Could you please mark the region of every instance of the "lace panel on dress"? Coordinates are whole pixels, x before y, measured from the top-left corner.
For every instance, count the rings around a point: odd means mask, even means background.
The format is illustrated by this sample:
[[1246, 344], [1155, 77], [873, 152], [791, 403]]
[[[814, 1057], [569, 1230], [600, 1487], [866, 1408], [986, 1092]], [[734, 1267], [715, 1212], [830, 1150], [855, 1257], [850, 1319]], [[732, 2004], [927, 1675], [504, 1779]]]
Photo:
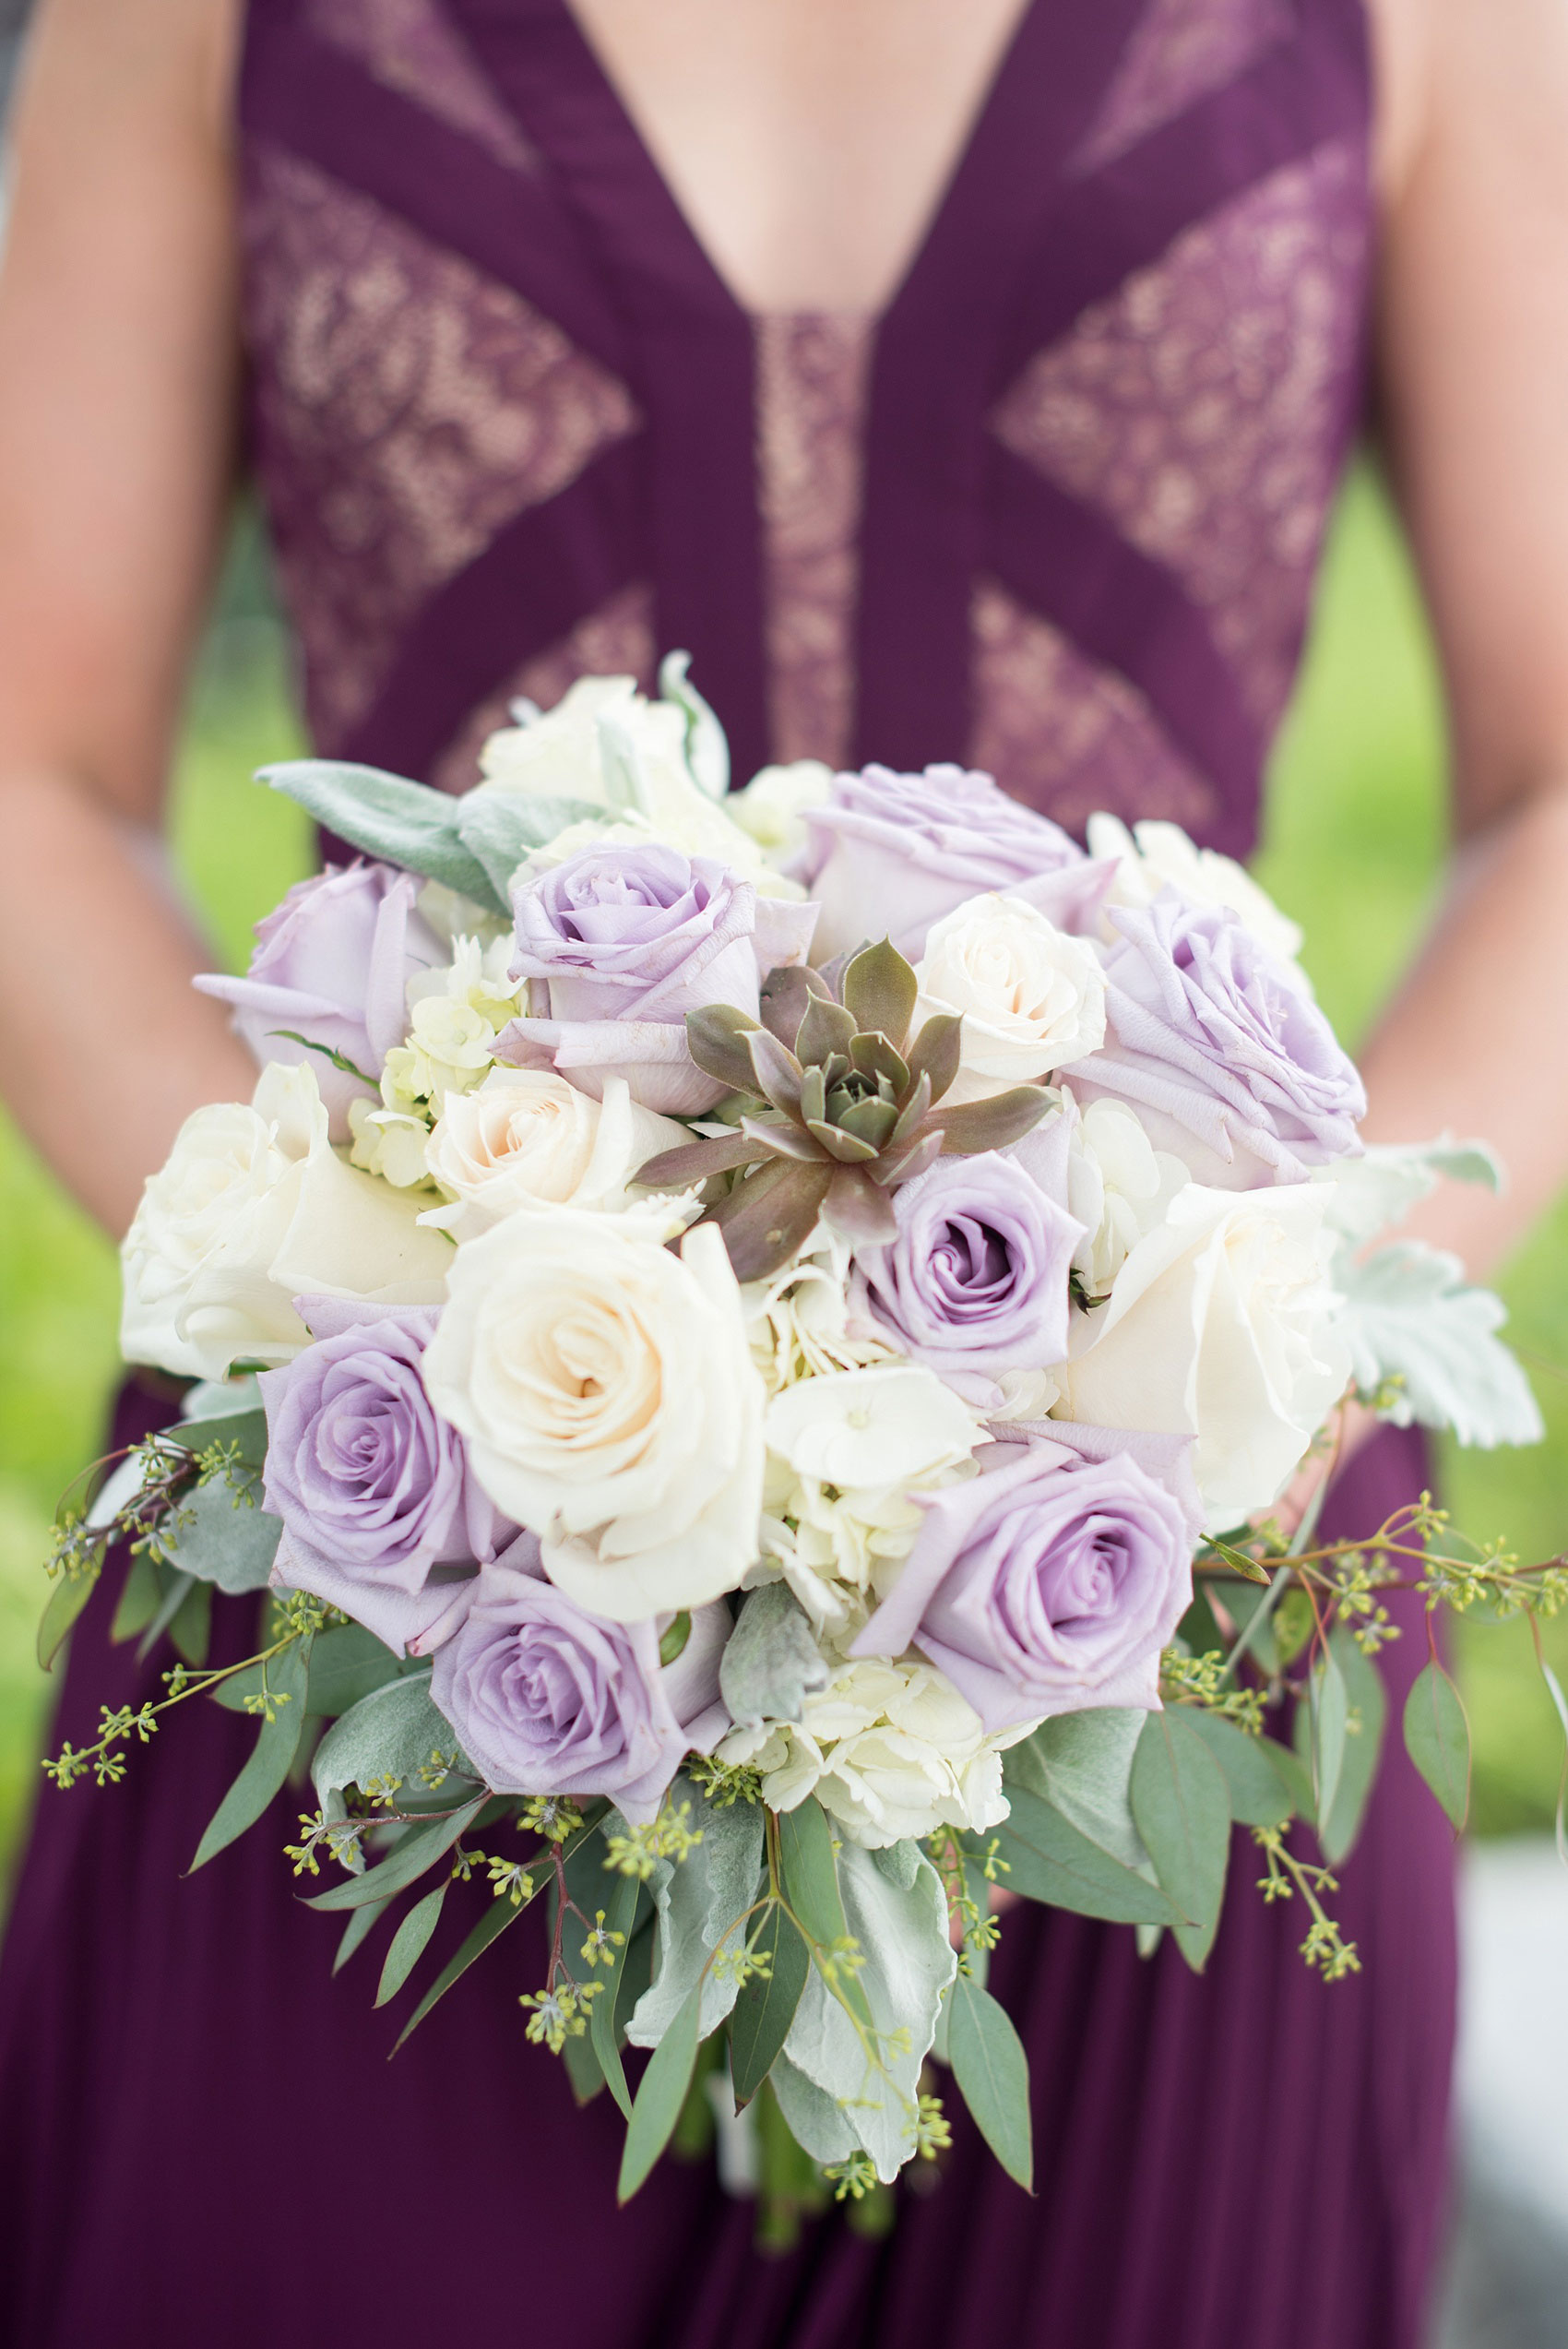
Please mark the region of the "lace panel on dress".
[[1295, 13], [1289, 0], [1150, 0], [1127, 44], [1102, 104], [1070, 168], [1079, 174], [1099, 168], [1200, 100], [1241, 75], [1265, 50], [1293, 32]]
[[1218, 815], [1219, 803], [1212, 786], [1175, 751], [1139, 691], [1124, 678], [1092, 662], [1050, 623], [1019, 604], [992, 580], [981, 579], [972, 599], [974, 726], [969, 750], [969, 763], [992, 774], [1014, 794], [1081, 836], [1089, 815], [1105, 808], [1128, 819], [1158, 816], [1199, 831]]
[[773, 751], [779, 762], [813, 757], [841, 767], [849, 757], [854, 714], [853, 667], [864, 411], [875, 321], [865, 316], [814, 315], [761, 316], [754, 321], [758, 483], [764, 553], [765, 615]]
[[251, 142], [242, 222], [247, 249], [247, 341], [253, 356], [256, 447], [283, 580], [305, 658], [307, 715], [319, 744], [329, 749], [369, 708], [406, 627], [434, 590], [480, 554], [516, 515], [562, 491], [602, 450], [637, 427], [639, 416], [627, 389], [517, 293], [425, 238], [384, 208], [284, 151]]
[[1363, 148], [1347, 139], [1277, 172], [1180, 236], [1162, 258], [1084, 315], [1069, 335], [1030, 362], [992, 414], [992, 429], [1016, 454], [1109, 517], [1130, 541], [1175, 572], [1202, 608], [1255, 717], [1271, 728], [1289, 696], [1301, 626], [1338, 461], [1348, 373], [1354, 362], [1365, 247]]
[[544, 709], [551, 709], [577, 679], [589, 674], [632, 674], [643, 691], [653, 691], [657, 665], [652, 590], [646, 583], [635, 583], [578, 623], [564, 638], [520, 666], [504, 686], [476, 709], [428, 779], [439, 788], [460, 793], [477, 781], [479, 754], [488, 734], [509, 722], [510, 703], [522, 696]]
[[538, 170], [541, 165], [517, 122], [495, 94], [459, 31], [434, 0], [308, 0], [303, 19], [312, 32], [350, 52], [372, 76], [484, 147], [493, 161], [517, 168]]

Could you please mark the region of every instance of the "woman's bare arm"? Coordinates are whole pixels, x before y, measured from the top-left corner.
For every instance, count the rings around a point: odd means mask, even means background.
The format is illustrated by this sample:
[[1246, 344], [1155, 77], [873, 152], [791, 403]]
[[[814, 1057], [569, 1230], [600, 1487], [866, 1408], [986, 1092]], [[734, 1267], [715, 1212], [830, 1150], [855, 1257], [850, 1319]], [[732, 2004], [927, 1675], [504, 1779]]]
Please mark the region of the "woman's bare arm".
[[1394, 483], [1413, 538], [1439, 640], [1451, 718], [1457, 851], [1448, 895], [1426, 946], [1364, 1055], [1374, 1135], [1388, 1139], [1421, 1139], [1443, 1127], [1492, 1139], [1512, 1177], [1503, 1199], [1449, 1185], [1420, 1212], [1419, 1228], [1485, 1275], [1568, 1180], [1568, 13], [1554, 0], [1383, 0], [1386, 196], [1380, 318], [1381, 364]]
[[208, 959], [159, 875], [158, 827], [189, 653], [208, 594], [231, 483], [236, 375], [234, 226], [227, 128], [235, 18], [228, 0], [46, 0], [24, 70], [11, 163], [11, 205], [0, 276], [0, 814], [6, 915], [0, 925], [0, 1088], [22, 1125], [77, 1196], [113, 1230], [122, 1229], [183, 1116], [204, 1099], [248, 1096], [254, 1074], [220, 1007], [195, 996], [188, 979]]

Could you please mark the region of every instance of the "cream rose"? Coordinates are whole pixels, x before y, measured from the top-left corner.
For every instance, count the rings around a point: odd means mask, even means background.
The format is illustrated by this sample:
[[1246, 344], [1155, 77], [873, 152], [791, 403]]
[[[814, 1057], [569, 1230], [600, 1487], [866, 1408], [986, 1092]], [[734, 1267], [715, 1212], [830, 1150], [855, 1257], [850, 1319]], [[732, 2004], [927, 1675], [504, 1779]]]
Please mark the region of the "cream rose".
[[[727, 864], [753, 879], [764, 869], [760, 849], [695, 779], [687, 757], [688, 723], [685, 709], [671, 700], [650, 701], [639, 694], [631, 677], [590, 677], [577, 680], [552, 710], [490, 735], [480, 752], [481, 788], [582, 802], [605, 809], [605, 821], [637, 838], [650, 836]], [[528, 861], [536, 871], [555, 859], [555, 841]], [[589, 835], [577, 818], [570, 834], [573, 846], [585, 844]]]
[[1189, 1185], [1176, 1194], [1160, 1226], [1134, 1245], [1116, 1279], [1107, 1306], [1082, 1318], [1075, 1357], [1055, 1372], [1063, 1391], [1060, 1416], [1097, 1425], [1194, 1436], [1194, 1466], [1208, 1528], [1221, 1531], [1276, 1500], [1349, 1380], [1349, 1358], [1334, 1324], [1338, 1300], [1326, 1277], [1335, 1238], [1326, 1222], [1332, 1186], [1310, 1184], [1237, 1193]]
[[1122, 1103], [1107, 1097], [1091, 1103], [1072, 1126], [1067, 1161], [1068, 1205], [1087, 1231], [1073, 1261], [1090, 1294], [1106, 1294], [1134, 1244], [1161, 1222], [1171, 1198], [1190, 1179], [1187, 1167], [1172, 1154], [1155, 1150], [1136, 1115]]
[[665, 1246], [671, 1218], [664, 1204], [609, 1217], [571, 1206], [515, 1214], [457, 1251], [445, 1312], [423, 1359], [426, 1386], [436, 1407], [467, 1438], [475, 1473], [497, 1507], [541, 1537], [544, 1570], [573, 1600], [593, 1613], [623, 1622], [704, 1604], [736, 1587], [757, 1556], [763, 1476], [762, 1385], [750, 1355], [741, 1297], [719, 1231], [707, 1224], [688, 1233], [678, 1256]]
[[223, 1377], [237, 1359], [280, 1365], [310, 1341], [291, 1300], [315, 1294], [390, 1306], [438, 1305], [453, 1254], [449, 1242], [417, 1226], [418, 1201], [347, 1164], [328, 1142], [327, 1116], [310, 1067], [272, 1064], [262, 1072], [252, 1103], [205, 1106], [187, 1118], [162, 1169], [149, 1180], [123, 1249], [122, 1350], [127, 1359], [207, 1378]]
[[968, 900], [931, 929], [917, 973], [921, 994], [915, 1019], [939, 1013], [962, 1014], [959, 1084], [972, 1096], [1030, 1081], [1098, 1051], [1105, 1037], [1105, 986], [1094, 946], [1058, 930], [1044, 914], [1020, 898], [988, 892]]
[[425, 1165], [450, 1202], [427, 1211], [421, 1220], [466, 1242], [518, 1209], [559, 1205], [613, 1211], [627, 1205], [636, 1171], [647, 1160], [689, 1139], [685, 1128], [632, 1102], [624, 1079], [607, 1078], [602, 1103], [584, 1094], [552, 1071], [495, 1067], [475, 1091], [449, 1094], [425, 1148]]
[[1114, 861], [1118, 867], [1105, 901], [1107, 905], [1141, 906], [1149, 903], [1163, 887], [1171, 886], [1194, 903], [1224, 907], [1235, 913], [1263, 946], [1286, 961], [1294, 960], [1303, 942], [1301, 927], [1282, 912], [1240, 864], [1214, 850], [1199, 848], [1180, 827], [1168, 821], [1145, 819], [1129, 830], [1118, 817], [1100, 812], [1088, 818], [1087, 840], [1091, 858]]

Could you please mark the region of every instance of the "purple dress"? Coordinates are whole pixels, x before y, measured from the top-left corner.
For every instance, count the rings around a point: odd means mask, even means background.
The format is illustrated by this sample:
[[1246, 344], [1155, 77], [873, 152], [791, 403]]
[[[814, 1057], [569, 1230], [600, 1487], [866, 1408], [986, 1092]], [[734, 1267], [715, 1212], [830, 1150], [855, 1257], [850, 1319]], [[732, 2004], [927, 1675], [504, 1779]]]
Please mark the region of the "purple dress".
[[[1070, 825], [1096, 807], [1169, 816], [1237, 853], [1252, 841], [1261, 764], [1295, 669], [1325, 511], [1360, 410], [1369, 254], [1367, 36], [1357, 0], [1033, 0], [915, 266], [880, 317], [747, 317], [714, 275], [561, 0], [253, 0], [241, 94], [252, 445], [322, 748], [456, 783], [515, 694], [549, 703], [585, 671], [649, 671], [658, 650], [683, 645], [730, 731], [740, 778], [770, 757], [970, 758]], [[43, 1795], [0, 1974], [0, 2338], [8, 2349], [267, 2349], [535, 2338], [616, 2349], [1413, 2349], [1441, 2215], [1454, 1989], [1450, 1835], [1398, 1750], [1390, 1757], [1336, 1906], [1366, 1970], [1329, 1988], [1304, 1968], [1299, 1904], [1265, 1909], [1240, 1840], [1222, 1931], [1201, 1979], [1169, 1947], [1141, 1962], [1130, 1931], [1033, 1909], [1009, 1919], [993, 1977], [1029, 2046], [1040, 2177], [1031, 2201], [983, 2153], [961, 2112], [939, 2181], [872, 2243], [830, 2215], [782, 2260], [753, 2251], [751, 2207], [724, 2199], [709, 2168], [665, 2164], [624, 2214], [612, 2205], [620, 2123], [605, 2099], [577, 2114], [558, 2063], [524, 2042], [517, 1998], [539, 1971], [526, 1926], [469, 1975], [390, 2066], [394, 2021], [369, 2005], [385, 1931], [334, 1981], [335, 1925], [300, 1906], [279, 1849], [290, 1806], [187, 1883], [180, 1877], [251, 1730], [200, 1705], [176, 1717], [116, 1789]], [[139, 1683], [129, 1651], [108, 1647], [106, 1587], [76, 1634], [56, 1737], [78, 1741]], [[1416, 1441], [1385, 1435], [1345, 1475], [1331, 1508], [1340, 1531], [1370, 1531], [1422, 1477]], [[1412, 1624], [1386, 1660], [1396, 1704], [1425, 1648]], [[218, 1602], [219, 1651], [245, 1651], [250, 1607]], [[131, 1390], [120, 1439], [167, 1411]]]

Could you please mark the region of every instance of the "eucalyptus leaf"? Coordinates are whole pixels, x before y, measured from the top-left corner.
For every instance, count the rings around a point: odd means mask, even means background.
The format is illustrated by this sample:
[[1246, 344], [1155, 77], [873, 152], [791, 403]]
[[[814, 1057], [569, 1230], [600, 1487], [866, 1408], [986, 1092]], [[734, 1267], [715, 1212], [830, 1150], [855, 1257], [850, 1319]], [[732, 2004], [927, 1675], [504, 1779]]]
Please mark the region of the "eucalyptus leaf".
[[181, 1502], [176, 1519], [160, 1538], [175, 1568], [233, 1596], [267, 1587], [282, 1530], [281, 1520], [263, 1512], [253, 1495], [238, 1487], [222, 1473], [198, 1484]]
[[198, 1670], [207, 1664], [210, 1635], [212, 1584], [193, 1577], [183, 1577], [183, 1593], [168, 1625], [170, 1640], [183, 1662]]
[[430, 1670], [393, 1679], [362, 1698], [338, 1719], [320, 1742], [312, 1763], [312, 1779], [318, 1799], [325, 1802], [330, 1793], [356, 1785], [363, 1791], [375, 1783], [413, 1783], [416, 1793], [424, 1793], [417, 1775], [439, 1754], [450, 1768], [462, 1765], [456, 1734], [430, 1699]]
[[1338, 1792], [1349, 1727], [1349, 1698], [1339, 1662], [1331, 1648], [1322, 1651], [1313, 1666], [1309, 1685], [1309, 1727], [1311, 1765], [1320, 1837], [1325, 1822], [1332, 1817]]
[[1521, 1365], [1495, 1333], [1507, 1316], [1493, 1292], [1467, 1286], [1459, 1258], [1415, 1241], [1398, 1241], [1336, 1269], [1343, 1301], [1336, 1323], [1348, 1343], [1355, 1384], [1369, 1396], [1389, 1382], [1396, 1382], [1382, 1414], [1398, 1425], [1450, 1429], [1461, 1444], [1482, 1447], [1538, 1442], [1545, 1434], [1540, 1413]]
[[[778, 1816], [779, 1857], [784, 1894], [808, 1940], [825, 1949], [848, 1933], [832, 1833], [825, 1810], [814, 1796], [808, 1796], [801, 1804]], [[871, 2023], [870, 2009], [857, 1976], [849, 1976], [844, 1991], [865, 2023]]]
[[312, 1651], [306, 1711], [315, 1715], [334, 1719], [394, 1680], [418, 1674], [423, 1667], [392, 1651], [363, 1626], [350, 1622], [317, 1634]]
[[496, 890], [483, 864], [462, 841], [458, 828], [460, 801], [429, 787], [364, 766], [322, 758], [273, 764], [259, 770], [259, 779], [293, 799], [331, 832], [367, 854], [433, 879], [503, 914], [508, 911], [505, 896]]
[[665, 2031], [647, 2065], [633, 2104], [617, 2188], [617, 2200], [624, 2205], [638, 2190], [664, 2150], [679, 2118], [695, 2066], [699, 2036], [700, 1987], [695, 1985]]
[[1134, 1818], [1162, 1887], [1185, 1921], [1171, 1927], [1184, 1956], [1194, 1970], [1201, 1970], [1216, 1931], [1224, 1889], [1230, 1838], [1230, 1806], [1226, 1779], [1217, 1759], [1178, 1706], [1147, 1715], [1134, 1760], [1130, 1798]]
[[380, 1919], [386, 1903], [368, 1905], [352, 1913], [340, 1938], [332, 1968], [334, 1977], [341, 1971]]
[[101, 1567], [95, 1563], [69, 1575], [63, 1570], [56, 1578], [36, 1633], [36, 1654], [41, 1669], [49, 1670], [73, 1626], [88, 1604], [99, 1580]]
[[1469, 1807], [1470, 1739], [1467, 1720], [1456, 1687], [1443, 1667], [1435, 1660], [1425, 1665], [1409, 1690], [1403, 1716], [1404, 1738], [1411, 1759], [1438, 1799], [1456, 1830], [1464, 1829]]
[[1084, 1834], [1050, 1803], [1021, 1785], [1010, 1790], [1010, 1818], [995, 1831], [999, 1856], [1007, 1866], [997, 1880], [1020, 1895], [1080, 1914], [1113, 1922], [1176, 1925], [1182, 1915], [1159, 1887], [1121, 1862]]
[[602, 2072], [613, 2098], [625, 2117], [630, 2117], [631, 2102], [619, 2049], [622, 2032], [617, 2020], [630, 2010], [620, 1997], [626, 1979], [628, 1958], [641, 1889], [636, 1878], [614, 1874], [604, 1902], [605, 1931], [621, 1936], [603, 1991], [590, 2008], [589, 2033]]
[[844, 2116], [884, 2182], [889, 2184], [915, 2149], [914, 2115], [921, 2069], [932, 2043], [944, 1994], [954, 1978], [957, 1961], [948, 1940], [946, 1900], [934, 1868], [922, 1855], [912, 1886], [906, 1891], [869, 1852], [847, 1842], [838, 1855], [837, 1884], [849, 1931], [858, 1944], [862, 1962], [852, 1980], [861, 1987], [878, 2042], [880, 2063], [869, 2062], [861, 2033], [814, 1962], [785, 2042], [787, 2060], [827, 2095], [842, 2102]]
[[164, 1590], [158, 1568], [147, 1553], [137, 1553], [131, 1559], [111, 1628], [111, 1640], [117, 1644], [133, 1638], [145, 1629], [156, 1613]]
[[1239, 1823], [1264, 1829], [1280, 1828], [1292, 1817], [1292, 1799], [1270, 1755], [1283, 1750], [1261, 1735], [1250, 1734], [1221, 1716], [1196, 1705], [1186, 1708], [1183, 1716], [1192, 1729], [1200, 1735], [1220, 1767], [1226, 1782], [1231, 1818]]
[[810, 1954], [798, 1930], [781, 1907], [775, 1903], [764, 1918], [756, 1937], [756, 1949], [770, 1960], [766, 1976], [754, 1975], [740, 1991], [731, 2021], [731, 2064], [736, 2105], [744, 2105], [757, 2093], [782, 2049], [811, 1969]]
[[190, 1866], [193, 1873], [256, 1822], [284, 1785], [298, 1748], [305, 1718], [309, 1638], [291, 1644], [268, 1667], [268, 1690], [272, 1718], [262, 1717], [255, 1747], [203, 1834]]
[[728, 2017], [738, 1993], [734, 1979], [721, 1979], [710, 1961], [721, 1943], [733, 1950], [740, 1936], [731, 1931], [756, 1900], [763, 1862], [764, 1822], [760, 1806], [741, 1803], [717, 1808], [691, 1781], [678, 1781], [679, 1800], [692, 1804], [691, 1830], [701, 1837], [682, 1862], [657, 1861], [650, 1884], [658, 1913], [658, 1961], [652, 1982], [627, 2023], [627, 2039], [635, 2045], [652, 2048], [660, 2043], [677, 2013], [701, 1982], [700, 2034], [705, 2039]]
[[448, 1878], [420, 1900], [401, 1920], [387, 1950], [374, 2002], [377, 2008], [386, 2004], [401, 1988], [428, 1944], [439, 1921], [450, 1882]]
[[160, 1566], [159, 1570], [164, 1583], [159, 1606], [143, 1634], [137, 1651], [138, 1662], [144, 1661], [161, 1636], [168, 1631], [198, 1586], [194, 1578], [172, 1567]]
[[[1330, 1646], [1345, 1687], [1348, 1703], [1347, 1733], [1339, 1778], [1332, 1805], [1318, 1819], [1317, 1831], [1324, 1856], [1330, 1866], [1337, 1866], [1348, 1854], [1357, 1838], [1376, 1771], [1386, 1716], [1386, 1695], [1380, 1672], [1356, 1643], [1348, 1628], [1341, 1623], [1330, 1635]], [[1311, 1770], [1309, 1707], [1297, 1709], [1296, 1730], [1298, 1754]]]
[[193, 1452], [203, 1452], [217, 1445], [235, 1447], [240, 1460], [247, 1466], [260, 1469], [266, 1459], [267, 1437], [266, 1412], [256, 1400], [246, 1400], [243, 1391], [220, 1409], [215, 1400], [225, 1391], [215, 1381], [208, 1392], [214, 1400], [213, 1407], [187, 1416], [160, 1432], [160, 1440]]
[[1003, 2167], [1027, 2191], [1032, 2191], [1033, 2163], [1028, 2059], [1018, 2035], [1004, 2009], [986, 1990], [960, 1971], [949, 1991], [948, 2034], [949, 2059], [956, 2081], [978, 2128]]
[[[488, 1798], [482, 1792], [448, 1814], [436, 1814], [406, 1830], [386, 1857], [374, 1866], [312, 1897], [305, 1905], [330, 1912], [353, 1909], [371, 1902], [381, 1902], [414, 1881], [438, 1861], [477, 1818]], [[497, 1902], [496, 1906], [510, 1908], [510, 1903]]]
[[807, 1616], [787, 1583], [781, 1580], [758, 1587], [742, 1599], [739, 1616], [722, 1653], [719, 1667], [720, 1694], [733, 1722], [752, 1726], [764, 1721], [798, 1723], [803, 1719], [805, 1697], [826, 1687], [831, 1673], [813, 1633]]
[[1008, 1749], [1004, 1756], [1004, 1786], [1021, 1784], [1049, 1803], [1084, 1835], [1128, 1868], [1137, 1868], [1147, 1859], [1130, 1808], [1129, 1789], [1133, 1762], [1146, 1716], [1141, 1708], [1106, 1707], [1062, 1714], [1046, 1721], [1031, 1735]]

